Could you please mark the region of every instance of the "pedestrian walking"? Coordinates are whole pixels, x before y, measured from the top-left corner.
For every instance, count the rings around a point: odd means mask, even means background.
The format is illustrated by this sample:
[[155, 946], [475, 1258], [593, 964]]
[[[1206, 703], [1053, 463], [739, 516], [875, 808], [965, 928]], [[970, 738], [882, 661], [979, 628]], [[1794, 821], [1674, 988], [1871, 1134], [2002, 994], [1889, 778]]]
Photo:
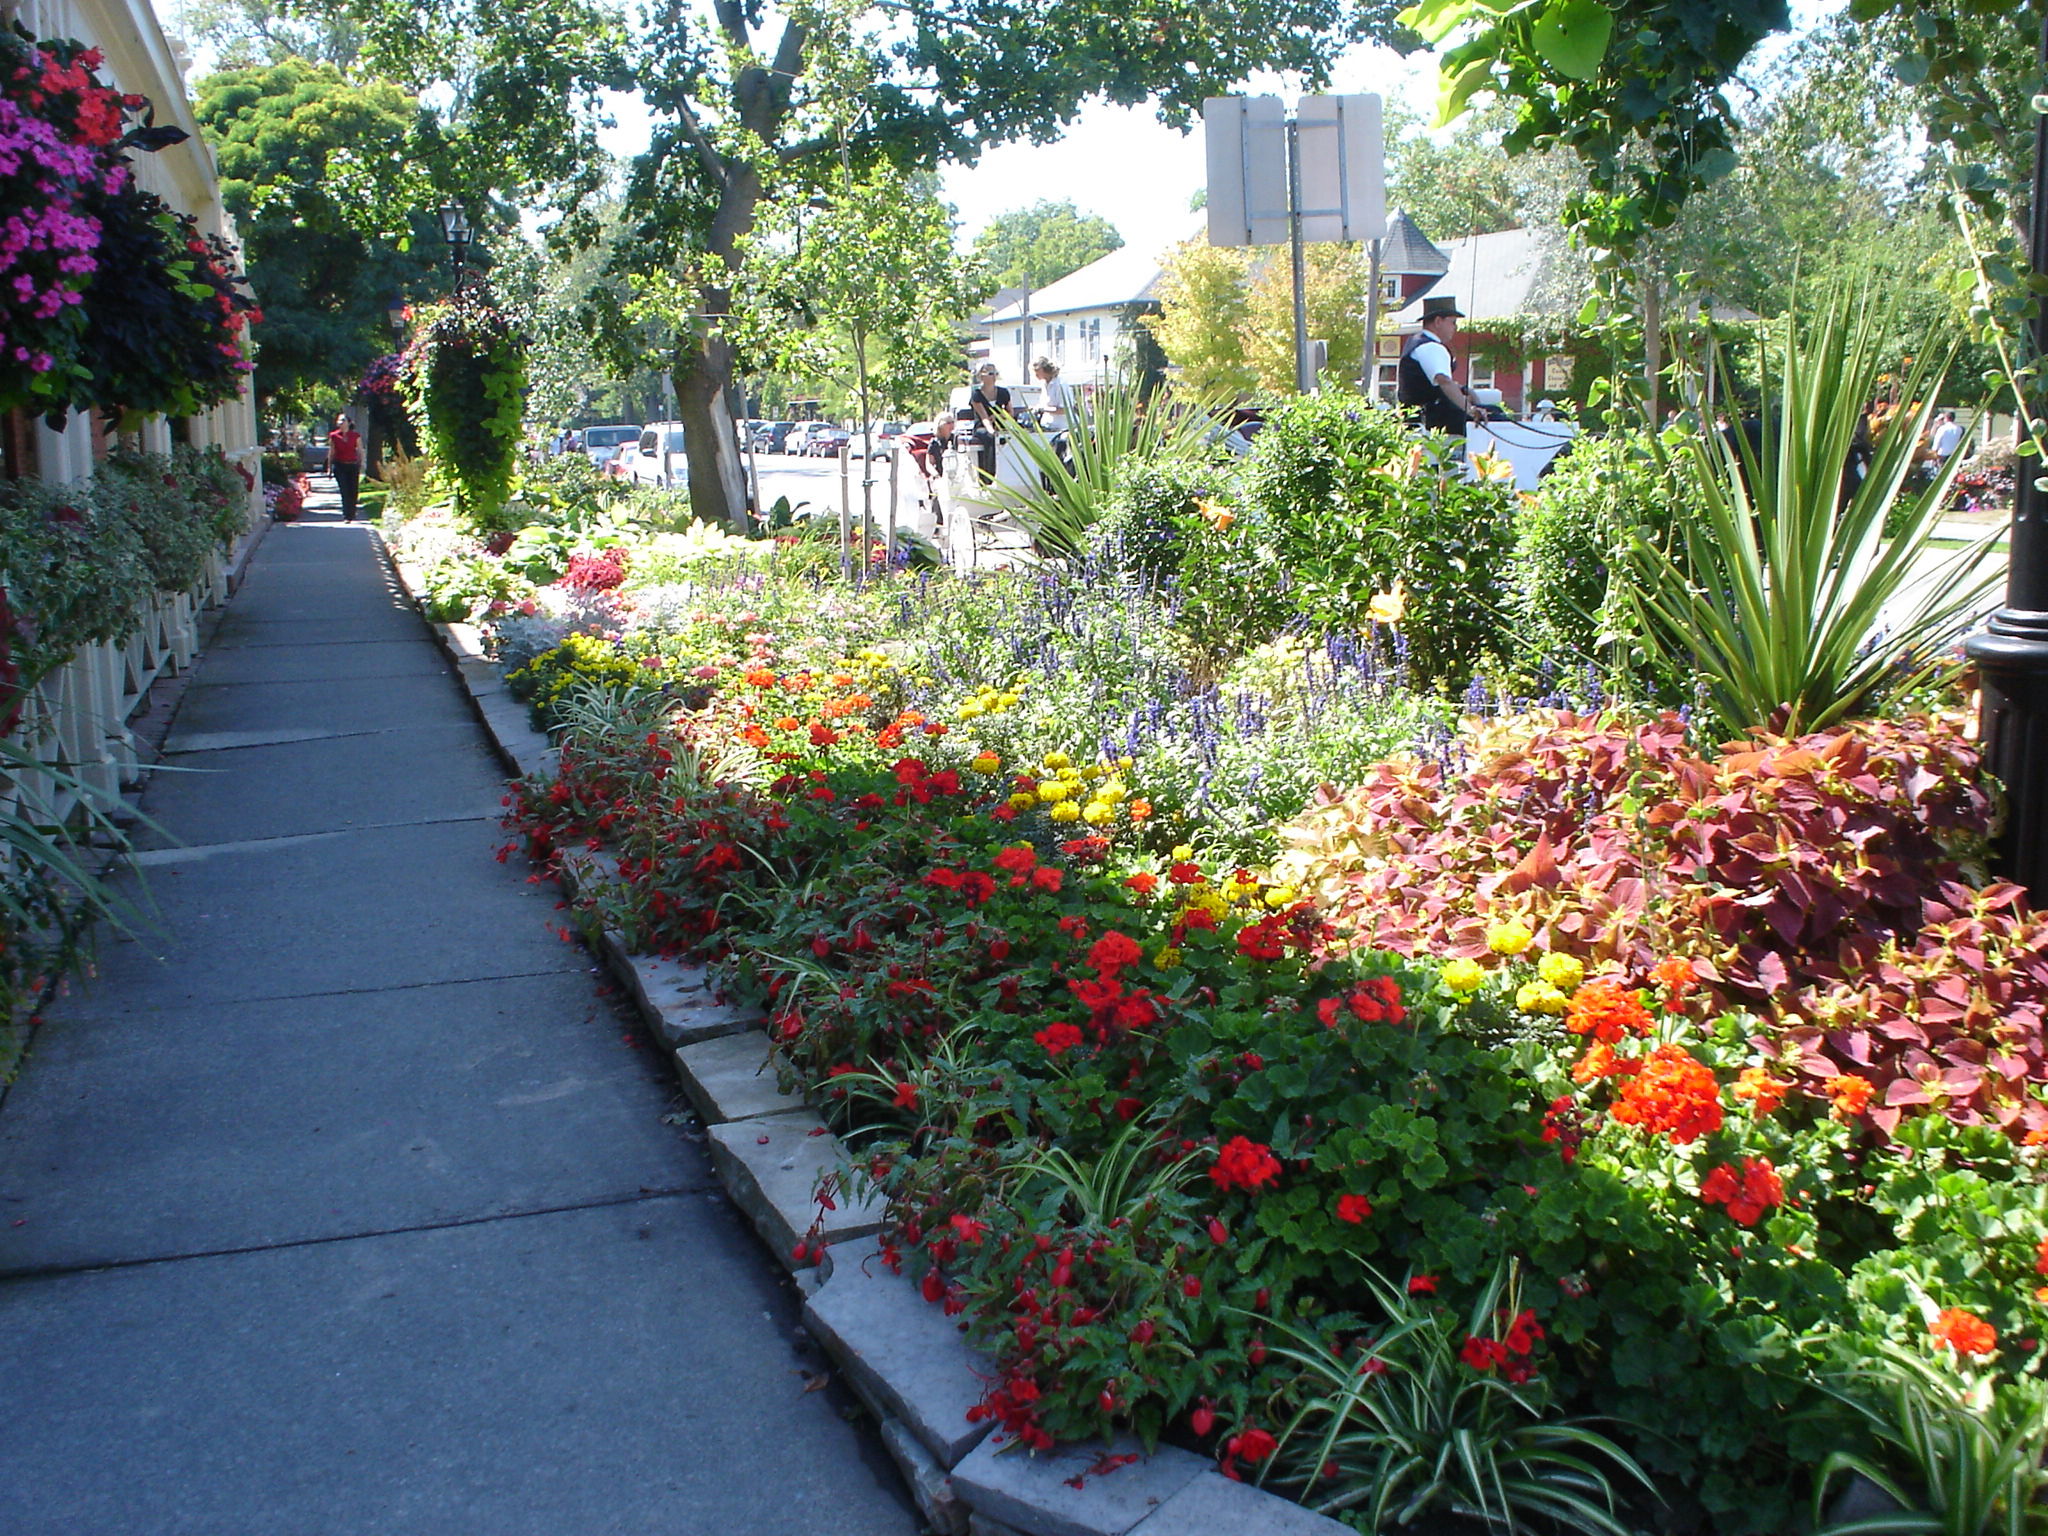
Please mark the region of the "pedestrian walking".
[[1932, 434], [1931, 445], [1932, 455], [1937, 465], [1945, 464], [1963, 442], [1966, 430], [1957, 422], [1954, 411], [1945, 411], [1940, 414]]
[[348, 417], [336, 419], [334, 429], [328, 434], [329, 468], [335, 479], [341, 502], [344, 522], [356, 521], [362, 462], [361, 438]]

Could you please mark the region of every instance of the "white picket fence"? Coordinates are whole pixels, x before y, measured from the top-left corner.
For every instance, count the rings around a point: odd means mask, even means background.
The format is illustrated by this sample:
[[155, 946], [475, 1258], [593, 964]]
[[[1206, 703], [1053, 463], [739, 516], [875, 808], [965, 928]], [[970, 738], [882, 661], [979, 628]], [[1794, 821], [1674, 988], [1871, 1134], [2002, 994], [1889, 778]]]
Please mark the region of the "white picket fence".
[[228, 557], [212, 556], [201, 584], [183, 594], [161, 595], [126, 641], [82, 647], [67, 663], [46, 675], [29, 694], [13, 740], [35, 759], [56, 771], [47, 775], [25, 770], [15, 777], [0, 776], [0, 797], [21, 804], [36, 821], [68, 821], [84, 802], [103, 808], [113, 805], [121, 789], [141, 778], [142, 753], [131, 726], [156, 680], [189, 669], [197, 652], [202, 614], [226, 601], [235, 572], [261, 532], [261, 523]]

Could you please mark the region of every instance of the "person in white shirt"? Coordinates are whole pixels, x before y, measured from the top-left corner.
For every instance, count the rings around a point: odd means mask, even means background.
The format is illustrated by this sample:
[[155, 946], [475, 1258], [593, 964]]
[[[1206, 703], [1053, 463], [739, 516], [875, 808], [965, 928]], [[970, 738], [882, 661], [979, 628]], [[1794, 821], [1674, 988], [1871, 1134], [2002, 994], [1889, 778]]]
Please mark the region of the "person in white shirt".
[[1931, 449], [1933, 457], [1937, 464], [1946, 462], [1961, 444], [1965, 435], [1964, 429], [1958, 424], [1953, 411], [1944, 411], [1939, 417], [1931, 438]]
[[1047, 358], [1041, 357], [1033, 363], [1033, 372], [1041, 387], [1042, 399], [1038, 414], [1040, 427], [1049, 434], [1064, 433], [1073, 425], [1068, 388], [1060, 377], [1059, 367]]
[[1485, 423], [1489, 415], [1455, 379], [1449, 345], [1462, 314], [1453, 296], [1436, 296], [1423, 299], [1422, 329], [1404, 347], [1397, 375], [1397, 398], [1400, 404], [1418, 412], [1423, 429], [1461, 434], [1467, 422]]

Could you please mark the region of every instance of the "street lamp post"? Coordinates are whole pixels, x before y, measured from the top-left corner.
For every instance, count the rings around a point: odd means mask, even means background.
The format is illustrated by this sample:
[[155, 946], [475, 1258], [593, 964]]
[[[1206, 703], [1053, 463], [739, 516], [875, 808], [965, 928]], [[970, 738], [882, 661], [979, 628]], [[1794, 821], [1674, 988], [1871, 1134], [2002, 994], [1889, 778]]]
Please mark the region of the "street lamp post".
[[459, 205], [450, 203], [439, 210], [439, 217], [445, 239], [450, 249], [455, 293], [460, 294], [464, 282], [466, 253], [471, 240], [471, 229], [464, 209]]
[[[2004, 784], [2008, 801], [2006, 822], [1996, 848], [2000, 871], [2028, 888], [2036, 905], [2048, 904], [2048, 497], [2035, 484], [2048, 468], [2039, 457], [2021, 457], [2016, 471], [2005, 603], [1966, 644], [1966, 654], [1977, 666], [1981, 682], [1982, 737], [1985, 766]], [[2031, 200], [2029, 264], [2035, 273], [2048, 271], [2048, 116], [2037, 118], [2034, 181]], [[2048, 304], [2044, 304], [2029, 326], [2029, 359], [2036, 362], [2048, 357]], [[2044, 19], [2040, 43], [2042, 61], [2048, 65], [2048, 19]], [[2024, 422], [2030, 418], [2026, 400], [2015, 401]]]

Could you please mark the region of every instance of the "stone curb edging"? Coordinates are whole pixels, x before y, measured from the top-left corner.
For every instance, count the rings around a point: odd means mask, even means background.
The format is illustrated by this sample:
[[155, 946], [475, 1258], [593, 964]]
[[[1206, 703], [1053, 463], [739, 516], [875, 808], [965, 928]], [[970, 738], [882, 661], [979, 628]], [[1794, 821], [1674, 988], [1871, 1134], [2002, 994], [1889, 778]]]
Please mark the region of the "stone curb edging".
[[[1136, 1440], [1080, 1443], [1029, 1457], [988, 1443], [988, 1425], [966, 1420], [993, 1371], [952, 1321], [879, 1261], [880, 1202], [841, 1191], [832, 1209], [819, 1208], [818, 1180], [849, 1166], [840, 1141], [802, 1099], [781, 1089], [765, 1021], [717, 1001], [701, 967], [630, 952], [622, 936], [606, 930], [594, 945], [671, 1059], [687, 1098], [705, 1124], [714, 1166], [729, 1195], [804, 1292], [803, 1322], [839, 1363], [843, 1377], [881, 1421], [881, 1435], [925, 1518], [944, 1536], [1355, 1536], [1351, 1529], [1286, 1499], [1224, 1477], [1204, 1458], [1170, 1446], [1145, 1455]], [[554, 747], [509, 695], [474, 626], [429, 622], [502, 759], [523, 776], [553, 776]], [[559, 880], [568, 895], [598, 875], [599, 855], [573, 849], [562, 856]], [[379, 541], [407, 593], [419, 604], [423, 573], [390, 555]]]

